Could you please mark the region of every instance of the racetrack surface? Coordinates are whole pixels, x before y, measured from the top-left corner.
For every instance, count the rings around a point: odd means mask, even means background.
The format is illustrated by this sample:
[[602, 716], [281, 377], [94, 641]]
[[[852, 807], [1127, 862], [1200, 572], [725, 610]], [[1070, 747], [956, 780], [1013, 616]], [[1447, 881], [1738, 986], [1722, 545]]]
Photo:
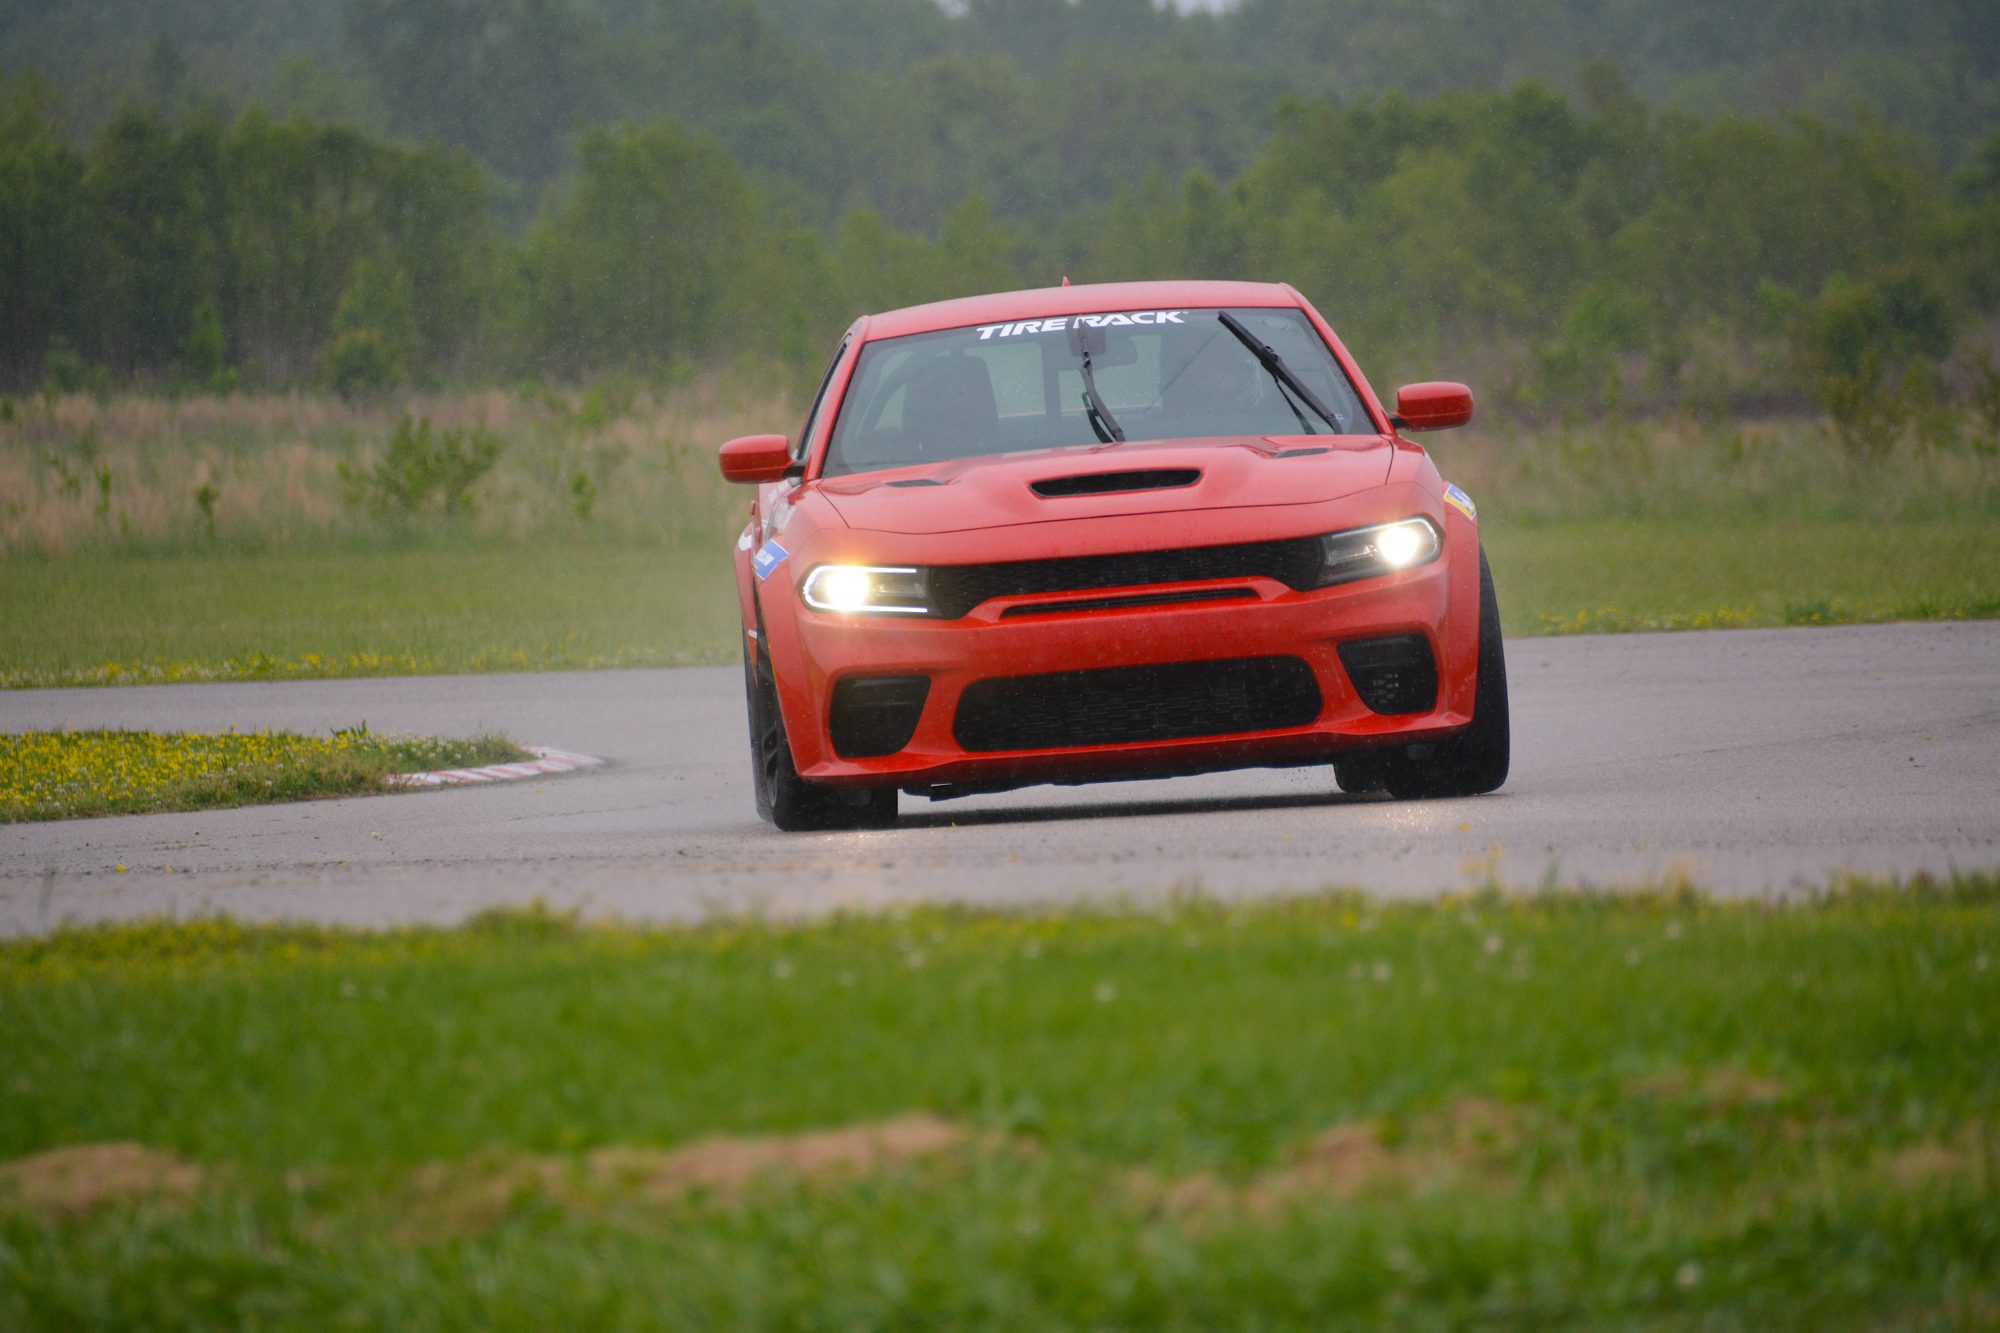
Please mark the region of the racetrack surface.
[[0, 731], [52, 727], [375, 729], [452, 735], [499, 729], [518, 740], [604, 756], [608, 768], [545, 780], [335, 801], [0, 828], [0, 934], [35, 933], [59, 922], [163, 914], [364, 923], [455, 922], [485, 907], [534, 901], [641, 919], [685, 919], [719, 911], [797, 913], [921, 900], [1011, 904], [1151, 895], [1182, 888], [1226, 896], [1349, 886], [1389, 895], [1433, 894], [1483, 883], [1621, 886], [1679, 876], [1729, 895], [1779, 891], [1848, 870], [1894, 874], [2000, 867], [2000, 622], [1978, 622], [1520, 640], [1508, 644], [1515, 736], [1513, 777], [1498, 794], [1416, 803], [1339, 794], [1329, 769], [1301, 769], [1017, 792], [936, 804], [906, 797], [895, 830], [785, 835], [758, 821], [751, 806], [739, 669], [735, 668], [54, 690], [0, 694]]

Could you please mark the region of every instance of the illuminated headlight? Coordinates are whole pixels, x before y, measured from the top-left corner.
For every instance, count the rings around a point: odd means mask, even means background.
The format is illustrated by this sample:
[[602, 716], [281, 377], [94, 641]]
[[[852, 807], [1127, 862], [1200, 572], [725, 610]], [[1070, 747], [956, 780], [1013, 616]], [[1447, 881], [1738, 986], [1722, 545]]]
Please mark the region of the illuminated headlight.
[[1425, 518], [1416, 518], [1322, 536], [1323, 563], [1318, 586], [1326, 586], [1420, 566], [1436, 559], [1442, 547], [1438, 530]]
[[802, 595], [808, 606], [821, 611], [845, 613], [921, 615], [930, 613], [924, 570], [907, 567], [880, 567], [845, 565], [824, 565], [814, 568], [802, 585]]

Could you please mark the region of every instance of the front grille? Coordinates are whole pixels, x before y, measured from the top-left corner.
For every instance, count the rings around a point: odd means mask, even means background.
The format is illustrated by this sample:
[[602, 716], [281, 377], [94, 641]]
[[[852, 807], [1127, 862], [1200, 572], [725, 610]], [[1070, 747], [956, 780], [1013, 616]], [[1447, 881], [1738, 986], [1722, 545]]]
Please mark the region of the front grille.
[[927, 573], [934, 614], [956, 620], [992, 598], [1235, 578], [1269, 577], [1298, 592], [1315, 586], [1324, 561], [1318, 537], [1230, 545], [987, 564], [932, 567]]
[[851, 677], [840, 680], [835, 687], [828, 725], [836, 754], [844, 758], [876, 757], [895, 753], [907, 746], [918, 723], [931, 684], [927, 676], [894, 676], [890, 677]]
[[1340, 643], [1338, 653], [1348, 675], [1363, 703], [1375, 713], [1391, 715], [1427, 712], [1435, 707], [1438, 685], [1435, 662], [1427, 639], [1418, 633]]
[[967, 751], [1035, 750], [1145, 742], [1279, 730], [1307, 725], [1319, 718], [1323, 700], [1309, 665], [1295, 657], [1267, 657], [1078, 671], [981, 680], [965, 688], [954, 722], [955, 739]]

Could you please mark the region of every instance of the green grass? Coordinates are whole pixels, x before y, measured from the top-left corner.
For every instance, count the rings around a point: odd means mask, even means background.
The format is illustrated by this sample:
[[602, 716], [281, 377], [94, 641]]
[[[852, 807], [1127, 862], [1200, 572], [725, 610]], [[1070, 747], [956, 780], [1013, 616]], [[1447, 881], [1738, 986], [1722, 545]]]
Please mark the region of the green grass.
[[[735, 613], [727, 545], [572, 543], [533, 548], [468, 543], [352, 549], [184, 552], [140, 558], [86, 552], [56, 562], [27, 558], [0, 562], [0, 681], [12, 686], [667, 665], [735, 660]], [[1511, 634], [1990, 616], [2000, 614], [2000, 524], [1972, 518], [1909, 522], [1785, 522], [1613, 519], [1512, 526], [1494, 515], [1487, 538]]]
[[[1861, 887], [1789, 905], [1727, 904], [1692, 896], [1499, 898], [1394, 906], [1338, 896], [1239, 908], [1187, 902], [1159, 910], [1008, 917], [937, 911], [800, 926], [586, 927], [538, 914], [491, 917], [465, 929], [367, 934], [209, 922], [85, 929], [0, 947], [0, 1159], [76, 1144], [132, 1140], [199, 1166], [205, 1181], [186, 1202], [108, 1203], [68, 1216], [0, 1202], [0, 1325], [11, 1327], [1443, 1327], [1991, 1327], [2000, 1295], [2000, 881], [1981, 877], [1905, 888]], [[867, 1122], [920, 1109], [989, 1134], [988, 1146], [838, 1182], [797, 1180], [663, 1200], [587, 1176], [586, 1153]], [[1329, 1131], [1316, 1169], [1297, 1170], [1303, 1147]], [[1364, 1173], [1331, 1153], [1361, 1142]]]
[[711, 549], [584, 543], [531, 548], [490, 544], [444, 544], [385, 548], [186, 552], [139, 558], [86, 554], [54, 561], [0, 561], [0, 682], [13, 686], [658, 666], [722, 660], [737, 649], [727, 544]]
[[2000, 617], [2000, 522], [1963, 518], [1911, 522], [1610, 519], [1515, 528], [1496, 520], [1485, 534], [1508, 633], [1529, 634]]
[[465, 740], [372, 735], [362, 725], [324, 738], [281, 731], [209, 734], [97, 730], [0, 733], [0, 824], [114, 814], [203, 809], [389, 790], [390, 775], [507, 762], [527, 758], [527, 753], [502, 737], [484, 736]]

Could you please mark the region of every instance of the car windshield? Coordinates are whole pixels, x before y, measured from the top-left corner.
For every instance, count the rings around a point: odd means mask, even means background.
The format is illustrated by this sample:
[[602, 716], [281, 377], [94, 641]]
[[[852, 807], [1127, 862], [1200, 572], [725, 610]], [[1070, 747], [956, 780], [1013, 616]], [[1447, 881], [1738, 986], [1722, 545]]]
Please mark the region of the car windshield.
[[1334, 416], [1338, 431], [1295, 395], [1219, 317], [1222, 310], [1200, 308], [1111, 312], [968, 327], [869, 342], [863, 349], [835, 425], [822, 474], [838, 475], [994, 454], [1099, 443], [1106, 436], [1094, 422], [1086, 380], [1127, 442], [1237, 435], [1373, 433], [1357, 393], [1303, 312], [1293, 308], [1233, 308], [1229, 311], [1257, 341], [1267, 346]]

